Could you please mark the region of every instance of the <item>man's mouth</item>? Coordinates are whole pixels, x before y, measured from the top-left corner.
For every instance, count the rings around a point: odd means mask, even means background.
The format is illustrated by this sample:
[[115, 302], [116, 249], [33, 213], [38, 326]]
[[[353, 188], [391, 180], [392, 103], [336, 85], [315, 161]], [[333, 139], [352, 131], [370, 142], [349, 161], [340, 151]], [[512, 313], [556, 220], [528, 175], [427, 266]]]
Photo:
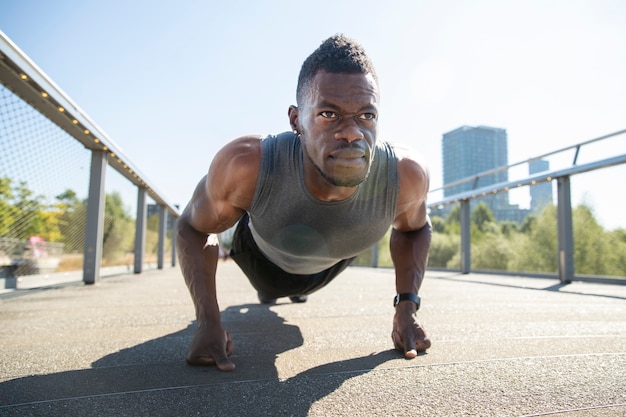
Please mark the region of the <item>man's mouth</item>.
[[358, 143], [350, 143], [333, 150], [329, 153], [329, 157], [333, 159], [340, 160], [354, 160], [354, 162], [367, 158], [368, 154], [365, 148], [362, 144]]
[[365, 151], [358, 149], [353, 149], [343, 148], [331, 152], [329, 156], [335, 159], [360, 159], [365, 157]]
[[364, 152], [346, 151], [340, 152], [334, 152], [329, 155], [329, 160], [336, 166], [342, 166], [346, 168], [357, 168], [361, 169], [366, 163], [366, 158]]

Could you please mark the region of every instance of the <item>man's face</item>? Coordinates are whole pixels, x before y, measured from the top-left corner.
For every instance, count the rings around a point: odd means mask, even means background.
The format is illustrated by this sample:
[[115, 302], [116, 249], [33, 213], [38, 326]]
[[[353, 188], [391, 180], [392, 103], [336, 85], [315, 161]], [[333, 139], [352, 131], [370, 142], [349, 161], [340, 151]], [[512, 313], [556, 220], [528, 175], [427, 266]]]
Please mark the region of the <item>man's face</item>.
[[292, 119], [300, 133], [304, 154], [305, 176], [308, 180], [325, 187], [355, 187], [367, 178], [374, 154], [377, 126], [379, 93], [375, 79], [369, 74], [338, 74], [320, 71], [315, 76], [297, 111], [297, 119]]

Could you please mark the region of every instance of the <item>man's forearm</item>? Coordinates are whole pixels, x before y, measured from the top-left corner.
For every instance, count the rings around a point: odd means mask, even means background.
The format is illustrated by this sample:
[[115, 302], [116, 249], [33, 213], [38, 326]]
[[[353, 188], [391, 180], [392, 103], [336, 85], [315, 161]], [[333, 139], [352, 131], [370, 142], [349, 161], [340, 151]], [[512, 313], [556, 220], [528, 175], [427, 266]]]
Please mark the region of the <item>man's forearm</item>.
[[432, 232], [430, 222], [419, 230], [407, 232], [403, 232], [392, 229], [390, 241], [390, 250], [396, 274], [396, 291], [399, 293], [413, 293], [417, 294], [422, 282], [427, 264]]
[[216, 236], [212, 235], [207, 244], [207, 235], [199, 232], [191, 227], [182, 217], [177, 224], [177, 234], [176, 238], [178, 258], [184, 278], [191, 295], [196, 312], [196, 317], [199, 324], [206, 323], [220, 323], [220, 314], [217, 301], [215, 277], [219, 252], [219, 247]]

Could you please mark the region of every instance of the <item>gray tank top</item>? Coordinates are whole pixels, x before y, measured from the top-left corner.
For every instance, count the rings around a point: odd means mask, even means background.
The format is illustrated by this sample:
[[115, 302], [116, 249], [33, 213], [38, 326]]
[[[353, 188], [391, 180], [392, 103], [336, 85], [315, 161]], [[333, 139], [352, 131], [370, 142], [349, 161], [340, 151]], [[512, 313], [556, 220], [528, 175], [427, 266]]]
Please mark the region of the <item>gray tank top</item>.
[[399, 187], [396, 156], [391, 146], [385, 142], [377, 142], [373, 161], [368, 178], [361, 184], [353, 195], [342, 201], [327, 202], [318, 200], [308, 192], [304, 183], [302, 150], [300, 140], [290, 131], [274, 136], [268, 136], [261, 141], [262, 153], [259, 174], [254, 195], [249, 212], [250, 216], [250, 228], [254, 239], [262, 253], [275, 264], [287, 272], [294, 274], [313, 274], [328, 268], [341, 260], [355, 256], [379, 241], [388, 230], [395, 216]]

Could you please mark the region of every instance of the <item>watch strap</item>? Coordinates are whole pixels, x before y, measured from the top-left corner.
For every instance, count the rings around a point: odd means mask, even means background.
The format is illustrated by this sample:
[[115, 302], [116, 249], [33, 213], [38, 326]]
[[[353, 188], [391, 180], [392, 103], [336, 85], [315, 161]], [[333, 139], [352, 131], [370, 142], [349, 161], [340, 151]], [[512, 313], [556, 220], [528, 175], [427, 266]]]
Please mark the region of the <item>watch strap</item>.
[[417, 310], [419, 310], [421, 301], [420, 297], [416, 294], [412, 293], [399, 293], [401, 294], [397, 294], [394, 298], [393, 306], [396, 307], [399, 302], [404, 301], [410, 301], [416, 304], [417, 308]]

